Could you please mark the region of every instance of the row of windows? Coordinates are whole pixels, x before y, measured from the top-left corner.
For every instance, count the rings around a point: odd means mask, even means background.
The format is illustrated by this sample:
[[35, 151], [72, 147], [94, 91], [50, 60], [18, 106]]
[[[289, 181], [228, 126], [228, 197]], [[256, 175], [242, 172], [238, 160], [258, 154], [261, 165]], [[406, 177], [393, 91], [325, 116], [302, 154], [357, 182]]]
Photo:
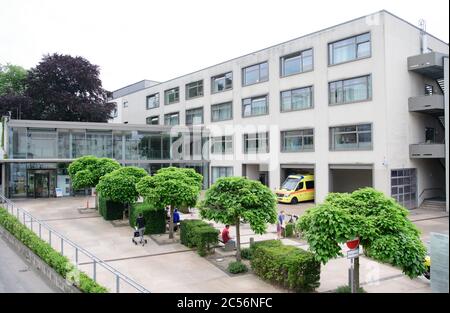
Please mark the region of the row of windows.
[[[329, 127], [330, 143], [329, 149], [333, 151], [346, 150], [368, 150], [372, 149], [372, 124], [360, 124], [358, 125], [353, 125], [334, 127]], [[281, 152], [305, 152], [314, 150], [314, 129], [298, 129], [296, 130], [281, 131]], [[243, 134], [243, 141], [244, 153], [269, 153], [269, 132], [261, 132], [263, 133]], [[211, 154], [233, 154], [233, 136], [220, 136], [211, 138]]]
[[[329, 84], [329, 100], [330, 105], [349, 103], [361, 101], [370, 100], [372, 96], [372, 92], [371, 75], [331, 82]], [[287, 112], [311, 108], [313, 107], [313, 86], [298, 88], [280, 92], [280, 108], [281, 112]], [[264, 95], [242, 99], [242, 117], [248, 117], [269, 114], [268, 95]], [[230, 120], [233, 118], [232, 102], [216, 104], [211, 106], [211, 121], [214, 122]], [[195, 108], [197, 109], [186, 110], [186, 125], [194, 125], [203, 123], [203, 108]], [[172, 113], [164, 115], [164, 125], [178, 125], [180, 122], [179, 117], [179, 113]], [[147, 117], [147, 124], [159, 124], [159, 116]]]
[[[328, 44], [329, 65], [334, 65], [364, 58], [371, 57], [371, 39], [370, 32], [333, 42]], [[280, 76], [285, 77], [314, 70], [313, 49], [311, 48], [280, 57]], [[247, 86], [268, 81], [269, 79], [269, 66], [267, 61], [249, 66], [242, 69], [242, 86]], [[233, 72], [228, 72], [215, 76], [211, 77], [211, 93], [216, 93], [232, 89], [233, 85]], [[185, 96], [186, 100], [196, 98], [204, 95], [204, 87], [203, 80], [199, 80], [185, 85]], [[175, 87], [164, 91], [164, 104], [167, 105], [179, 102], [179, 87]], [[146, 108], [149, 109], [159, 107], [159, 92], [146, 97]], [[126, 107], [124, 102], [123, 106]]]

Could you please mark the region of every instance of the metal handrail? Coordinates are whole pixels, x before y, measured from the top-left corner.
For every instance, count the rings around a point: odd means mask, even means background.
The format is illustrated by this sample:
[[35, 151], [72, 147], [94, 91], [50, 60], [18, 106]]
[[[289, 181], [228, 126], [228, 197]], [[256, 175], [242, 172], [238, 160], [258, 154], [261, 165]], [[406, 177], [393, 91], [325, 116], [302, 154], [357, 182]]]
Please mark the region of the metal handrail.
[[[96, 281], [96, 266], [98, 265], [109, 271], [111, 273], [116, 277], [116, 292], [120, 293], [120, 282], [123, 281], [136, 290], [142, 293], [149, 293], [150, 291], [129, 277], [120, 272], [102, 260], [59, 233], [46, 223], [36, 218], [30, 213], [22, 208], [17, 207], [12, 201], [0, 194], [0, 203], [6, 203], [6, 208], [7, 212], [18, 219], [23, 225], [27, 227], [26, 222], [32, 223], [30, 227], [33, 232], [33, 222], [36, 222], [39, 228], [38, 232], [39, 238], [43, 240], [41, 232], [43, 226], [49, 233], [49, 238], [47, 242], [51, 245], [52, 234], [56, 235], [61, 241], [61, 254], [64, 255], [64, 243], [65, 243], [71, 246], [75, 249], [75, 266], [78, 267], [78, 253], [80, 252], [92, 260], [94, 281]], [[22, 212], [23, 221], [20, 220], [20, 214], [19, 210]], [[27, 222], [25, 217], [31, 218]], [[14, 207], [16, 211], [14, 215]]]
[[419, 200], [425, 192], [430, 191], [444, 191], [444, 189], [440, 187], [435, 187], [431, 188], [427, 188], [423, 189], [419, 196], [418, 197]]

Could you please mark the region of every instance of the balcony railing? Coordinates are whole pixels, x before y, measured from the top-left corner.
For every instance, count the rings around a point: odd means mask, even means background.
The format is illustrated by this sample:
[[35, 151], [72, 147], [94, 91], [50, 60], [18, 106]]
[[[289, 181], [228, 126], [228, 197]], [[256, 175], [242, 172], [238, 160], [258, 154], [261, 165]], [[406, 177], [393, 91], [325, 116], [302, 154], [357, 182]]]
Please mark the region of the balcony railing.
[[412, 144], [409, 146], [410, 154], [410, 158], [445, 158], [445, 144], [443, 143], [422, 143], [418, 144]]

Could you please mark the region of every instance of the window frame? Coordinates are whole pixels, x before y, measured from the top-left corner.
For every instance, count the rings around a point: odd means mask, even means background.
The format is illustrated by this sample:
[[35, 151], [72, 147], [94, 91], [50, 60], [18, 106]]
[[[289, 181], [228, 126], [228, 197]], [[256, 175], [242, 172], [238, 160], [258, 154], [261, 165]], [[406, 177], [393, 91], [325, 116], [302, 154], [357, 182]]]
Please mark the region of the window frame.
[[[159, 92], [152, 94], [146, 96], [146, 110], [150, 110], [156, 108], [158, 108], [160, 103], [160, 99]], [[148, 99], [152, 97], [155, 97], [156, 95], [156, 106], [152, 107], [149, 107], [148, 104]]]
[[[164, 114], [164, 125], [167, 126], [173, 126], [180, 125], [180, 112], [178, 111], [175, 112], [167, 113]], [[168, 116], [175, 115], [175, 113], [178, 117], [178, 124], [173, 125], [169, 124], [166, 124], [166, 117]]]
[[[285, 113], [299, 111], [307, 110], [315, 108], [314, 107], [314, 88], [315, 87], [312, 85], [301, 87], [289, 89], [280, 91], [280, 111], [281, 113]], [[282, 94], [289, 91], [292, 94], [292, 91], [303, 89], [307, 89], [305, 88], [309, 88], [311, 92], [311, 106], [306, 108], [293, 109], [289, 110], [283, 110], [283, 105], [282, 98], [283, 100]], [[291, 94], [291, 97], [292, 99], [292, 95]], [[292, 108], [292, 103], [291, 106]]]
[[[185, 100], [189, 100], [201, 97], [205, 96], [204, 95], [204, 81], [202, 78], [201, 80], [195, 81], [185, 84]], [[193, 97], [189, 97], [189, 93], [188, 90], [192, 87], [188, 87], [191, 85], [196, 84], [198, 85], [194, 88], [196, 88], [198, 93], [198, 88], [199, 88], [198, 84], [201, 83], [201, 94]]]
[[[368, 31], [360, 33], [333, 41], [327, 43], [327, 51], [328, 49], [327, 56], [328, 60], [327, 62], [329, 67], [334, 66], [365, 59], [373, 57], [372, 56], [372, 31]], [[332, 63], [331, 60], [330, 50], [330, 46], [336, 43], [347, 40], [354, 38], [355, 38], [355, 43], [356, 48], [355, 52], [356, 58], [354, 59], [349, 60], [337, 63]], [[358, 52], [357, 48], [358, 44], [356, 41], [357, 36], [365, 35], [365, 34], [369, 34], [369, 40], [370, 44], [369, 55], [367, 56], [362, 57], [358, 58], [357, 56]], [[364, 43], [363, 41], [359, 44]]]
[[[211, 145], [210, 146], [210, 153], [216, 155], [230, 155], [234, 154], [234, 136], [232, 135], [223, 135], [221, 136], [215, 136], [210, 138]], [[214, 143], [218, 143], [216, 142], [220, 142], [222, 147], [222, 152], [215, 152], [213, 148], [214, 147]], [[227, 152], [226, 148], [226, 144], [227, 142], [231, 142], [231, 151]], [[227, 140], [227, 138], [228, 137], [231, 139]]]
[[124, 108], [128, 108], [128, 101], [126, 100], [124, 100], [122, 104], [123, 109]]
[[[241, 85], [243, 87], [249, 86], [266, 82], [268, 82], [270, 77], [269, 65], [269, 61], [267, 60], [265, 61], [264, 61], [246, 66], [241, 69], [241, 74], [242, 78]], [[255, 66], [259, 66], [258, 70], [259, 74], [259, 79], [261, 75], [260, 74], [261, 71], [260, 66], [265, 63], [267, 64], [267, 79], [265, 80], [259, 80], [256, 82], [249, 84], [245, 84], [246, 77], [245, 72], [246, 69]]]
[[213, 178], [214, 169], [216, 168], [220, 170], [220, 169], [225, 168], [228, 170], [229, 169], [231, 169], [231, 175], [229, 176], [221, 176], [217, 178], [216, 179], [216, 180], [222, 177], [230, 177], [234, 176], [234, 167], [232, 166], [211, 166], [211, 184], [215, 183], [214, 182]]
[[[177, 87], [175, 87], [164, 90], [164, 105], [169, 105], [177, 103], [181, 102], [180, 101], [180, 89], [178, 85]], [[178, 92], [178, 97], [176, 101], [172, 102], [168, 103], [170, 102], [166, 101], [166, 96], [167, 92], [171, 91], [173, 90], [177, 90]]]
[[[241, 103], [241, 117], [244, 118], [258, 117], [261, 116], [269, 115], [270, 104], [269, 103], [269, 93], [261, 95], [255, 96], [254, 96], [246, 98], [242, 98]], [[253, 98], [254, 99], [261, 98], [265, 97], [266, 99], [266, 113], [262, 114], [252, 115], [245, 116], [244, 113], [244, 101], [248, 99], [252, 100], [251, 104], [253, 104]]]
[[[244, 133], [243, 136], [243, 150], [244, 154], [265, 154], [270, 153], [270, 132], [268, 131], [265, 132], [248, 133]], [[256, 149], [256, 151], [248, 151], [246, 143], [246, 138], [248, 142], [248, 136], [251, 135], [256, 135], [256, 138], [258, 145]], [[265, 134], [267, 143], [266, 145], [267, 149], [267, 151], [259, 153], [261, 152], [257, 151], [259, 150], [259, 145], [260, 137], [259, 139], [260, 134]]]
[[[289, 77], [294, 75], [298, 75], [303, 73], [307, 73], [313, 71], [314, 71], [314, 49], [313, 47], [301, 50], [288, 54], [284, 55], [280, 57], [280, 78]], [[303, 53], [310, 50], [311, 50], [312, 62], [312, 68], [308, 70], [302, 70], [302, 71], [294, 73], [288, 74], [284, 74], [285, 71], [284, 66], [284, 62], [287, 58], [291, 58], [296, 56], [297, 55], [301, 57], [301, 61], [302, 69], [303, 69]]]
[[[202, 106], [200, 107], [199, 107], [188, 109], [185, 110], [185, 124], [186, 126], [190, 125], [194, 126], [195, 125], [203, 125], [205, 123], [204, 118], [204, 107]], [[194, 124], [192, 123], [188, 124], [187, 121], [188, 116], [188, 112], [192, 111], [196, 111], [194, 110], [201, 110], [202, 112], [202, 122], [199, 124]]]
[[[310, 152], [314, 152], [315, 150], [315, 129], [312, 127], [309, 127], [305, 128], [300, 128], [281, 130], [280, 133], [280, 152], [283, 153], [289, 153]], [[286, 150], [284, 146], [284, 133], [288, 132], [299, 131], [305, 131], [308, 130], [312, 130], [312, 134], [313, 141], [312, 148], [306, 148], [308, 149], [303, 148], [298, 150]], [[302, 147], [304, 147], [304, 137], [310, 137], [311, 135], [301, 135], [302, 141]]]
[[[358, 76], [339, 79], [331, 81], [328, 82], [328, 106], [335, 106], [355, 103], [373, 101], [373, 82], [372, 73], [369, 74], [359, 75]], [[366, 90], [368, 95], [367, 99], [349, 101], [345, 102], [344, 99], [345, 99], [344, 88], [344, 82], [350, 80], [354, 79], [363, 78], [363, 77], [367, 78], [367, 82], [368, 82]], [[336, 103], [331, 103], [331, 84], [336, 83], [341, 81], [342, 95], [342, 102]]]
[[[224, 102], [211, 105], [210, 113], [211, 115], [211, 123], [226, 121], [233, 120], [233, 102], [232, 100], [230, 101]], [[214, 120], [213, 117], [213, 108], [225, 105], [228, 104], [229, 104], [231, 109], [230, 111], [231, 113], [230, 118], [221, 120]]]
[[[216, 75], [211, 77], [211, 94], [215, 94], [228, 91], [233, 89], [234, 78], [233, 75], [233, 71], [229, 71], [221, 74]], [[218, 91], [214, 91], [214, 85], [215, 87], [214, 80], [221, 77], [223, 77], [225, 80], [226, 83], [226, 76], [227, 74], [231, 74], [231, 87], [229, 88], [225, 88], [224, 90]], [[227, 84], [223, 85], [226, 86], [226, 85]]]
[[[160, 125], [160, 116], [158, 115], [152, 115], [154, 116], [150, 116], [146, 117], [146, 125]], [[148, 122], [149, 118], [151, 120], [153, 119], [156, 118], [158, 119], [158, 123], [157, 124], [149, 123]]]
[[[363, 122], [361, 123], [351, 124], [347, 124], [331, 126], [329, 128], [329, 151], [337, 152], [342, 151], [373, 151], [374, 149], [374, 132], [373, 123], [371, 122]], [[358, 148], [359, 147], [354, 148], [340, 148], [336, 149], [334, 141], [334, 136], [335, 138], [336, 133], [332, 133], [332, 129], [340, 127], [356, 127], [356, 131], [352, 132], [339, 132], [339, 134], [348, 134], [355, 133], [357, 136], [357, 145], [359, 146], [359, 133], [368, 133], [368, 131], [364, 131], [358, 132], [357, 126], [363, 126], [367, 125], [370, 125], [370, 129], [371, 139], [370, 147]]]

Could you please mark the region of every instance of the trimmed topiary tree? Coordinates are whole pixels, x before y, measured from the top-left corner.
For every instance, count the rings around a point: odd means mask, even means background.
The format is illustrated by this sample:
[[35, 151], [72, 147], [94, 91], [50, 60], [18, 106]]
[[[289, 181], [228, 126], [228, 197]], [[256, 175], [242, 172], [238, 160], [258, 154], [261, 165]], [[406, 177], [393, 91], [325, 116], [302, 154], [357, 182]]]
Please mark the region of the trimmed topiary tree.
[[169, 232], [169, 238], [173, 238], [173, 210], [183, 205], [194, 206], [197, 202], [202, 185], [203, 177], [192, 169], [171, 167], [159, 169], [156, 174], [152, 176], [145, 176], [137, 183], [136, 187], [140, 195], [144, 197], [146, 201], [160, 204], [165, 207], [169, 206], [170, 211]]
[[164, 208], [160, 206], [146, 202], [142, 203], [136, 203], [132, 205], [130, 209], [129, 222], [131, 227], [135, 228], [137, 218], [140, 213], [142, 213], [146, 223], [145, 226], [145, 234], [160, 234], [165, 233], [166, 229], [166, 214]]
[[275, 223], [277, 218], [276, 203], [276, 198], [273, 192], [259, 181], [252, 180], [242, 177], [224, 177], [217, 180], [206, 193], [205, 200], [201, 202], [200, 209], [200, 214], [202, 218], [226, 224], [232, 224], [236, 226], [236, 234], [237, 252], [236, 257], [237, 261], [241, 261], [240, 238], [240, 225], [241, 221], [250, 224], [250, 228], [257, 234], [262, 234], [266, 232], [267, 227], [267, 223]]
[[[426, 249], [420, 238], [420, 232], [417, 228], [406, 216], [410, 213], [393, 199], [372, 188], [362, 188], [350, 194], [346, 193], [332, 193], [327, 196], [324, 203], [310, 209], [299, 219], [297, 227], [309, 244], [309, 249], [315, 253], [317, 259], [325, 265], [330, 259], [342, 256], [340, 244], [358, 237], [366, 255], [380, 261], [388, 263], [401, 268], [405, 274], [412, 278], [416, 277], [424, 273], [425, 269], [424, 262], [426, 254]], [[355, 272], [357, 287], [359, 287], [359, 265], [355, 263]]]

